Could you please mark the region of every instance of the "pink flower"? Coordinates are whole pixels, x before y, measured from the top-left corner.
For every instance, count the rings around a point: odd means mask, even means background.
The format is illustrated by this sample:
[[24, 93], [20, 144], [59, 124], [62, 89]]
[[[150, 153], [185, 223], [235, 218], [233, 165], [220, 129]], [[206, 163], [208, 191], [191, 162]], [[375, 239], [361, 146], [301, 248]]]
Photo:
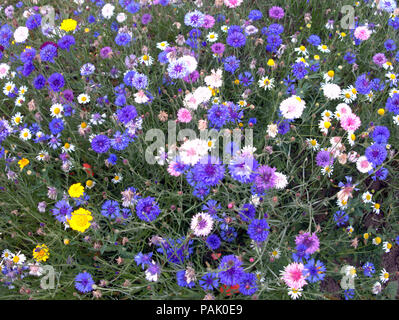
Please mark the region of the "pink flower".
[[231, 8], [235, 8], [239, 6], [240, 6], [243, 1], [244, 0], [224, 0], [224, 4], [228, 7]]
[[215, 18], [214, 20], [213, 16], [209, 15], [205, 15], [204, 20], [204, 22], [202, 26], [203, 28], [208, 29], [213, 27], [215, 23]]
[[371, 32], [368, 28], [364, 26], [360, 26], [355, 29], [354, 34], [355, 38], [360, 40], [364, 41], [370, 38]]
[[286, 285], [291, 288], [299, 289], [308, 283], [307, 282], [303, 274], [304, 266], [302, 263], [298, 263], [294, 262], [285, 267], [283, 271], [281, 272], [282, 278]]
[[371, 170], [373, 169], [372, 165], [367, 159], [365, 156], [360, 156], [362, 157], [359, 157], [356, 163], [357, 169], [362, 173], [367, 173]]
[[180, 110], [179, 108], [177, 115], [179, 123], [180, 122], [185, 123], [189, 123], [192, 119], [192, 118], [191, 114], [189, 110], [185, 108], [181, 108]]
[[340, 123], [342, 127], [344, 130], [349, 132], [349, 131], [353, 132], [359, 128], [361, 124], [361, 121], [359, 117], [352, 113], [348, 114], [346, 114], [342, 115], [340, 119]]

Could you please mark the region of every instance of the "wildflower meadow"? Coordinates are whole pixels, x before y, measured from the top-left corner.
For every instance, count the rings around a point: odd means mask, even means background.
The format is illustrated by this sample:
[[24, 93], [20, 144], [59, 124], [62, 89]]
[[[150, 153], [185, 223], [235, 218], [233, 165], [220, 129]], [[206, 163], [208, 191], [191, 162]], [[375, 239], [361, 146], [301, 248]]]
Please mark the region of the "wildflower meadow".
[[0, 300], [180, 300], [391, 300], [399, 298], [399, 74], [399, 8], [395, 0], [192, 0], [35, 0], [17, 1], [3, 0], [0, 7]]

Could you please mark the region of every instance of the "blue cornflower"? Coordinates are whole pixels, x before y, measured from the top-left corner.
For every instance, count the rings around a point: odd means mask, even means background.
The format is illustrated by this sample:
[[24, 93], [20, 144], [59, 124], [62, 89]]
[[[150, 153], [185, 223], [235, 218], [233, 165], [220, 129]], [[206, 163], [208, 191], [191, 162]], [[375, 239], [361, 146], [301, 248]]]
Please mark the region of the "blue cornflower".
[[257, 10], [251, 10], [248, 16], [248, 20], [249, 19], [253, 21], [256, 21], [262, 19], [263, 15], [261, 11]]
[[185, 241], [187, 240], [183, 237], [176, 240], [172, 239], [165, 240], [157, 244], [158, 248], [157, 251], [162, 254], [165, 254], [169, 263], [182, 264], [188, 259], [193, 252], [192, 244], [194, 240]]
[[227, 36], [226, 42], [229, 46], [234, 47], [236, 48], [245, 46], [246, 40], [246, 38], [244, 34], [240, 32], [233, 32]]
[[299, 80], [302, 79], [308, 74], [308, 70], [306, 69], [306, 65], [302, 62], [297, 62], [299, 63], [295, 63], [292, 67], [292, 71], [293, 75]]
[[349, 218], [345, 211], [341, 210], [334, 212], [334, 220], [335, 220], [338, 227], [340, 226], [344, 226], [347, 222], [349, 219]]
[[311, 35], [310, 35], [308, 39], [307, 38], [308, 43], [312, 45], [317, 47], [318, 46], [321, 44], [321, 40], [319, 36], [313, 34]]
[[136, 109], [135, 106], [131, 105], [127, 105], [122, 108], [123, 109], [118, 110], [117, 115], [118, 120], [124, 124], [126, 124], [133, 120], [137, 117], [138, 114]]
[[362, 269], [363, 267], [363, 272], [366, 277], [372, 277], [375, 272], [375, 268], [373, 263], [369, 262], [367, 262], [363, 265]]
[[65, 83], [64, 81], [64, 77], [59, 73], [54, 73], [48, 78], [48, 82], [49, 84], [51, 89], [55, 92], [57, 92], [61, 90]]
[[244, 275], [244, 271], [242, 267], [241, 268], [242, 262], [234, 255], [227, 255], [222, 258], [218, 268], [220, 281], [222, 284], [229, 285], [235, 285], [239, 283], [241, 279]]
[[248, 227], [248, 233], [251, 239], [257, 242], [261, 242], [265, 241], [268, 237], [270, 228], [266, 220], [267, 219], [253, 219]]
[[119, 131], [116, 131], [113, 137], [113, 139], [111, 139], [111, 147], [116, 150], [119, 151], [123, 150], [129, 145], [130, 139], [128, 135]]
[[64, 129], [64, 123], [62, 119], [58, 118], [54, 118], [49, 124], [49, 128], [52, 134], [54, 135], [59, 133], [63, 131]]
[[254, 206], [252, 204], [248, 203], [246, 204], [244, 204], [242, 208], [239, 212], [239, 216], [241, 217], [243, 221], [248, 222], [255, 218], [256, 210]]
[[136, 206], [136, 213], [139, 218], [144, 221], [149, 222], [150, 222], [156, 219], [161, 212], [161, 211], [157, 203], [153, 197], [147, 197], [145, 198], [139, 199]]
[[240, 73], [238, 77], [239, 80], [242, 85], [246, 87], [252, 84], [254, 80], [252, 74], [250, 72], [246, 71], [247, 72]]
[[145, 266], [150, 264], [151, 263], [151, 259], [153, 254], [152, 252], [145, 254], [144, 254], [141, 252], [140, 252], [134, 257], [135, 263], [136, 261], [137, 266], [141, 265], [141, 267], [144, 271]]
[[24, 63], [32, 62], [36, 54], [36, 50], [33, 48], [27, 48], [21, 53], [19, 59], [20, 57], [21, 62]]
[[131, 36], [127, 33], [118, 33], [116, 37], [115, 38], [115, 43], [120, 46], [127, 46], [131, 41]]
[[143, 89], [145, 89], [148, 85], [148, 78], [145, 74], [139, 73], [135, 73], [135, 74], [132, 80], [132, 86], [138, 90]]
[[47, 61], [53, 63], [55, 62], [54, 59], [57, 55], [57, 47], [53, 44], [46, 44], [40, 51], [40, 57], [42, 61]]
[[39, 14], [36, 14], [29, 16], [26, 21], [25, 25], [28, 29], [32, 30], [36, 28], [41, 25], [41, 20], [42, 22], [41, 15]]
[[207, 195], [209, 195], [210, 191], [210, 188], [206, 185], [202, 183], [197, 183], [199, 184], [196, 184], [193, 191], [193, 195], [201, 200], [204, 200]]
[[219, 281], [218, 277], [216, 273], [208, 273], [204, 275], [199, 281], [200, 286], [205, 290], [213, 290], [213, 289], [218, 287], [219, 283]]
[[141, 8], [140, 3], [138, 3], [133, 1], [129, 3], [126, 7], [126, 9], [129, 13], [134, 14], [138, 12], [139, 12], [140, 8]]
[[270, 25], [267, 31], [269, 35], [270, 34], [279, 35], [284, 32], [284, 28], [283, 25], [276, 23], [274, 23]]
[[228, 226], [227, 227], [226, 229], [222, 229], [220, 233], [221, 238], [225, 241], [230, 243], [234, 241], [237, 236], [237, 233], [235, 228], [231, 226], [232, 227]]
[[355, 83], [356, 90], [361, 94], [369, 94], [372, 88], [372, 82], [367, 78], [366, 74], [361, 74], [363, 75], [358, 76]]
[[228, 110], [224, 105], [214, 104], [208, 111], [208, 118], [211, 127], [216, 127], [214, 128], [219, 129], [225, 125], [228, 120], [229, 116], [229, 114]]
[[315, 259], [311, 258], [305, 265], [305, 267], [303, 272], [304, 276], [306, 276], [307, 280], [312, 283], [320, 281], [324, 279], [326, 269], [323, 263], [318, 260], [315, 263]]
[[104, 153], [108, 151], [111, 145], [110, 139], [105, 135], [97, 135], [92, 139], [91, 146], [93, 150], [97, 153]]
[[280, 36], [276, 34], [272, 33], [267, 36], [267, 41], [266, 50], [270, 52], [274, 52], [277, 51], [277, 50], [282, 43], [282, 40]]
[[63, 50], [69, 51], [70, 47], [76, 43], [75, 38], [71, 35], [65, 35], [57, 42], [58, 46]]
[[355, 293], [354, 289], [346, 289], [344, 292], [344, 296], [345, 300], [349, 300], [354, 298]]
[[354, 53], [348, 52], [344, 55], [344, 60], [345, 60], [350, 64], [354, 64], [356, 61], [356, 55]]
[[258, 289], [256, 281], [257, 277], [254, 273], [244, 273], [241, 277], [239, 281], [239, 292], [245, 295], [253, 295]]
[[55, 205], [55, 208], [52, 209], [52, 212], [56, 219], [61, 222], [66, 222], [66, 219], [70, 219], [71, 217], [72, 208], [67, 201], [63, 200], [60, 200], [62, 201], [58, 201]]
[[206, 242], [208, 246], [211, 250], [216, 250], [220, 247], [221, 241], [219, 237], [217, 235], [213, 234], [207, 237]]
[[386, 147], [382, 145], [376, 143], [366, 148], [365, 153], [367, 160], [376, 166], [381, 165], [384, 161], [386, 159], [387, 155]]
[[375, 126], [374, 131], [373, 129], [372, 137], [375, 143], [381, 144], [385, 144], [387, 143], [390, 136], [390, 132], [388, 128], [384, 126]]
[[298, 244], [296, 248], [296, 253], [295, 251], [292, 255], [294, 261], [297, 262], [301, 262], [303, 258], [304, 259], [308, 259], [310, 255], [307, 253], [306, 252], [308, 248], [305, 244]]
[[387, 51], [392, 51], [396, 50], [396, 45], [394, 40], [390, 39], [389, 39], [385, 41], [384, 46]]
[[186, 275], [185, 277], [186, 272], [185, 270], [181, 270], [176, 273], [177, 280], [177, 284], [182, 287], [184, 287], [191, 288], [195, 286], [195, 282], [193, 281], [192, 281], [188, 283], [187, 280]]
[[396, 115], [398, 115], [399, 113], [399, 93], [394, 93], [392, 97], [388, 98], [386, 103], [386, 107], [388, 111], [393, 113]]
[[208, 213], [212, 216], [216, 216], [218, 211], [219, 210], [221, 209], [221, 205], [216, 201], [211, 199], [212, 200], [208, 200], [207, 203], [202, 206], [202, 210]]
[[195, 165], [193, 169], [194, 179], [201, 182], [207, 186], [215, 186], [223, 179], [225, 170], [222, 164], [219, 159], [212, 156], [205, 156], [204, 158], [200, 159], [200, 161]]
[[388, 176], [389, 172], [386, 168], [382, 167], [380, 168], [374, 172], [374, 176], [373, 174], [372, 178], [375, 182], [377, 179], [382, 181], [386, 179]]
[[114, 219], [120, 216], [120, 209], [119, 204], [117, 201], [111, 200], [106, 200], [102, 206], [101, 214], [106, 217], [110, 219]]
[[83, 293], [85, 293], [89, 292], [93, 290], [92, 286], [95, 284], [90, 274], [86, 272], [82, 272], [84, 273], [79, 273], [75, 278], [75, 288], [79, 291]]
[[39, 74], [33, 81], [33, 85], [37, 91], [38, 90], [39, 90], [45, 87], [46, 81], [45, 77], [43, 75]]
[[185, 17], [184, 18], [184, 23], [188, 26], [195, 28], [202, 27], [204, 23], [205, 15], [199, 11], [197, 10], [194, 11], [186, 13]]

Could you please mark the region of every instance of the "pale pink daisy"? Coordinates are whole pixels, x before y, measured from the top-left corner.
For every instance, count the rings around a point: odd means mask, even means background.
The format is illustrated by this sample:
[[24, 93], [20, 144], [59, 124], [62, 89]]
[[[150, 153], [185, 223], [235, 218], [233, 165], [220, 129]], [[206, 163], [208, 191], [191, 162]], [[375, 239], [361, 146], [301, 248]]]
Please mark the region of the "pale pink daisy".
[[239, 6], [240, 6], [243, 1], [244, 0], [224, 0], [224, 4], [228, 7], [231, 8], [235, 8]]
[[193, 231], [194, 235], [202, 237], [209, 235], [212, 230], [213, 226], [213, 219], [208, 213], [200, 212], [202, 213], [198, 213], [192, 218], [190, 227]]
[[299, 97], [294, 95], [284, 100], [280, 103], [280, 110], [284, 118], [289, 119], [293, 119], [300, 118], [306, 106], [305, 105], [305, 101], [303, 100]]
[[350, 106], [345, 103], [339, 103], [336, 108], [336, 112], [335, 114], [337, 118], [339, 118], [345, 115], [353, 113], [350, 107]]
[[367, 160], [366, 156], [360, 156], [356, 162], [357, 169], [362, 173], [367, 173], [371, 170], [373, 169], [372, 164]]
[[192, 118], [191, 114], [189, 110], [185, 108], [180, 108], [177, 113], [178, 121], [184, 123], [189, 123], [192, 119]]
[[348, 114], [344, 114], [340, 119], [340, 123], [342, 127], [344, 130], [349, 132], [349, 131], [353, 132], [357, 130], [360, 126], [361, 125], [361, 121], [359, 117], [352, 113]]
[[364, 41], [370, 38], [371, 32], [366, 26], [360, 26], [355, 29], [354, 34], [355, 38], [360, 40]]
[[283, 271], [281, 271], [282, 280], [283, 280], [288, 287], [293, 288], [299, 289], [308, 283], [307, 282], [303, 274], [304, 266], [302, 263], [298, 263], [294, 262], [285, 267]]
[[221, 87], [223, 83], [222, 76], [222, 69], [217, 69], [215, 72], [214, 68], [211, 72], [211, 75], [206, 76], [204, 79], [205, 83], [209, 86], [213, 88], [217, 88]]

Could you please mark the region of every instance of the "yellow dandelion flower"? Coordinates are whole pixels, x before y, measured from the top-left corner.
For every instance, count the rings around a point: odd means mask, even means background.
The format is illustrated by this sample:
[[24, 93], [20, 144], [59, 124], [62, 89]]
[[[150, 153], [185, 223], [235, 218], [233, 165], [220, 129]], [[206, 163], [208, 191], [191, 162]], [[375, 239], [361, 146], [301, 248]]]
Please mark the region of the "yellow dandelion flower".
[[84, 192], [84, 188], [81, 183], [78, 183], [71, 185], [68, 191], [69, 195], [73, 198], [78, 198], [82, 196]]
[[67, 219], [69, 225], [73, 230], [78, 231], [83, 233], [84, 232], [89, 228], [91, 224], [90, 221], [93, 219], [90, 211], [87, 210], [82, 208], [79, 208], [71, 213], [71, 219]]
[[61, 24], [60, 29], [61, 29], [67, 32], [75, 30], [77, 25], [77, 21], [73, 19], [64, 19]]

